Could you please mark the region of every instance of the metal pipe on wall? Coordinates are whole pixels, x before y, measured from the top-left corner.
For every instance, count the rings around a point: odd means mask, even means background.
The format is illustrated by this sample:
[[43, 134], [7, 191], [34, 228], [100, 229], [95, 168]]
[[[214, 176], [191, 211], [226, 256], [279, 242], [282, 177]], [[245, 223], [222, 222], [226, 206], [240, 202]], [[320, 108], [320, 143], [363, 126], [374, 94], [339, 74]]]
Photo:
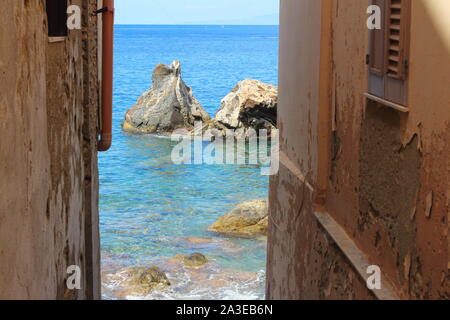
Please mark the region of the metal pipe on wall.
[[98, 151], [104, 152], [110, 149], [112, 142], [112, 104], [113, 82], [113, 51], [114, 29], [114, 0], [103, 0], [102, 19], [102, 93], [101, 116], [101, 128], [100, 139], [98, 145]]

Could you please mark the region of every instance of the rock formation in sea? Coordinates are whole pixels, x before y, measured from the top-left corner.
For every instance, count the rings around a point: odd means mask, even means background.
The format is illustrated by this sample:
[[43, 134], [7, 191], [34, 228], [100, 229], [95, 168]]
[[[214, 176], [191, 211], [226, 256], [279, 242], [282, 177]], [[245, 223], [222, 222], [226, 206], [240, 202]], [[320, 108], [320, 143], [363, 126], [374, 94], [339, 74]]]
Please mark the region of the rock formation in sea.
[[[203, 126], [202, 131], [213, 130], [223, 135], [228, 134], [227, 129], [234, 131], [236, 137], [243, 136], [249, 136], [249, 129], [253, 129], [255, 134], [259, 134], [259, 130], [266, 129], [270, 137], [273, 129], [277, 126], [278, 89], [274, 86], [257, 80], [247, 79], [239, 82], [235, 88], [226, 96], [222, 99], [220, 107], [214, 118]], [[196, 131], [195, 134], [200, 134]]]
[[207, 122], [211, 118], [199, 102], [194, 96], [191, 88], [186, 85], [181, 76], [181, 66], [179, 61], [175, 61], [169, 66], [160, 63], [154, 70], [152, 77], [152, 87], [139, 98], [135, 106], [128, 110], [125, 116], [125, 120], [122, 126], [123, 130], [133, 133], [149, 133], [168, 134], [177, 129], [185, 128], [192, 129], [195, 121]]
[[238, 83], [236, 87], [226, 96], [222, 100], [220, 108], [215, 116], [214, 120], [228, 128], [235, 129], [243, 128], [264, 129], [270, 130], [276, 127], [277, 121], [277, 113], [278, 91], [277, 87], [257, 80], [247, 79]]
[[221, 217], [218, 221], [208, 228], [208, 231], [210, 231], [231, 236], [254, 236], [263, 234], [267, 234], [268, 222], [268, 200], [256, 200], [242, 203], [228, 213]]

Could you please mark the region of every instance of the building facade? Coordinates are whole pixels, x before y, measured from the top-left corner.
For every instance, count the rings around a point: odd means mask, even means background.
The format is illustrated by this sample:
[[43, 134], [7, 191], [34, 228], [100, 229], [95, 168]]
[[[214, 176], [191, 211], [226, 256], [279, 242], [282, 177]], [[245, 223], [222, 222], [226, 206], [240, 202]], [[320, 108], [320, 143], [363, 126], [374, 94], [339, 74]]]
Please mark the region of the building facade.
[[[270, 299], [450, 299], [449, 263], [450, 161], [450, 94], [446, 84], [450, 82], [450, 3], [445, 0], [378, 0], [372, 1], [350, 0], [281, 0], [280, 45], [279, 120], [281, 134], [280, 171], [270, 182], [270, 216], [268, 254], [267, 295]], [[377, 12], [370, 5], [377, 5], [381, 12], [380, 29], [368, 29], [368, 19]], [[376, 285], [377, 274], [381, 280], [381, 286]]]
[[[99, 98], [97, 27], [97, 18], [91, 14], [97, 9], [97, 0], [71, 0], [63, 9], [62, 16], [69, 5], [77, 5], [81, 10], [81, 28], [58, 34], [57, 22], [61, 23], [61, 17], [51, 15], [61, 13], [60, 8], [48, 11], [55, 1], [35, 0], [3, 0], [0, 9], [0, 125], [0, 256], [0, 299], [100, 299], [100, 276], [99, 259], [97, 146]], [[80, 267], [81, 283], [80, 290], [70, 290], [66, 284], [73, 272], [70, 266]], [[53, 24], [56, 28], [50, 28], [48, 22], [52, 19]]]

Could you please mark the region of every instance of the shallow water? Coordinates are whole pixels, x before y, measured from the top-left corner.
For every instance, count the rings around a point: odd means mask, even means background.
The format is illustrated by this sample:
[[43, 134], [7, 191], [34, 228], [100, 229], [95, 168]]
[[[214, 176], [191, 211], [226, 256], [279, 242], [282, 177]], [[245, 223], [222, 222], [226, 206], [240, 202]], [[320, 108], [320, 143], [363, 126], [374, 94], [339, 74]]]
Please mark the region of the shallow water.
[[[151, 86], [151, 71], [158, 62], [169, 64], [176, 59], [181, 61], [183, 78], [193, 89], [194, 94], [212, 116], [220, 106], [220, 100], [241, 80], [249, 77], [277, 85], [277, 62], [278, 28], [263, 26], [141, 26], [116, 26], [114, 104], [114, 141], [112, 150], [99, 156], [100, 180], [100, 226], [102, 246], [102, 268], [104, 276], [103, 294], [105, 298], [114, 298], [114, 281], [108, 281], [108, 277], [124, 267], [159, 266], [166, 272], [173, 285], [169, 290], [154, 293], [147, 299], [259, 299], [264, 297], [265, 239], [240, 239], [220, 237], [205, 231], [208, 226], [239, 203], [243, 201], [267, 198], [268, 178], [261, 175], [258, 166], [210, 165], [174, 165], [169, 157], [175, 143], [168, 138], [149, 135], [130, 136], [123, 133], [120, 126], [126, 110], [134, 104], [139, 96]], [[171, 264], [170, 258], [177, 254], [188, 254], [201, 251], [211, 262], [203, 268], [193, 270]]]

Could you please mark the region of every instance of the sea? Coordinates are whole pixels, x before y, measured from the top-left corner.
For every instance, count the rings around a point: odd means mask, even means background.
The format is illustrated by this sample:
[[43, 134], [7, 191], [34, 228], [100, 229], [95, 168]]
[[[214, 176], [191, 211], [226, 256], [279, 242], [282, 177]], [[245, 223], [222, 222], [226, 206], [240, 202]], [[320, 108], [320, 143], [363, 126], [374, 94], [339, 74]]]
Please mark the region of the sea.
[[[260, 167], [253, 165], [175, 165], [171, 159], [172, 148], [178, 143], [167, 137], [152, 135], [131, 135], [123, 133], [121, 126], [126, 110], [135, 104], [139, 96], [151, 87], [152, 71], [158, 63], [171, 64], [175, 59], [181, 62], [182, 77], [209, 114], [214, 117], [222, 100], [242, 79], [250, 78], [277, 85], [278, 81], [278, 26], [139, 25], [115, 25], [113, 121], [113, 144], [111, 150], [99, 155], [100, 186], [100, 227], [101, 239], [102, 295], [104, 299], [165, 299], [169, 300], [242, 299], [254, 300], [264, 299], [267, 238], [262, 236], [254, 238], [235, 238], [218, 235], [207, 231], [208, 227], [238, 204], [247, 200], [268, 199], [268, 177], [261, 175]], [[172, 286], [153, 291], [144, 296], [127, 293], [123, 270], [156, 266], [165, 272]], [[210, 262], [199, 268], [189, 268], [175, 262], [173, 257], [179, 254], [191, 254], [195, 252], [203, 253]]]

